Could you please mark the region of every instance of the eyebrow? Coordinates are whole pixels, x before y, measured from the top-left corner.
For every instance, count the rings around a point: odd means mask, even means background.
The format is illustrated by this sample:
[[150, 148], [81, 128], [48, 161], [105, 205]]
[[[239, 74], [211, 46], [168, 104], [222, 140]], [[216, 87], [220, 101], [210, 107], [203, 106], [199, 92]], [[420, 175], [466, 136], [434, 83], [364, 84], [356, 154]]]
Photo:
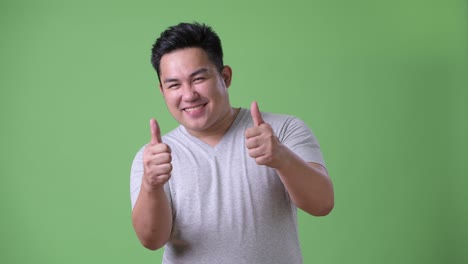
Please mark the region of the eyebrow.
[[[206, 68], [203, 68], [199, 69], [190, 74], [190, 77], [193, 77], [199, 74], [203, 73], [208, 72], [208, 69]], [[164, 80], [163, 83], [175, 82], [179, 81], [178, 79], [174, 78], [168, 78]]]

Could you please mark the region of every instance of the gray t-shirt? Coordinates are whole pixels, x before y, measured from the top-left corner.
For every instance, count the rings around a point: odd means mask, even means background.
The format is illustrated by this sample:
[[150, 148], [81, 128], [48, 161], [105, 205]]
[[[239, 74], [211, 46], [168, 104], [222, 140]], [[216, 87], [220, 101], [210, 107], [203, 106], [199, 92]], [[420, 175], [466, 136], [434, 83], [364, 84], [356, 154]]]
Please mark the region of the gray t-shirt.
[[[253, 125], [249, 110], [241, 109], [234, 122], [215, 148], [190, 135], [182, 125], [178, 127], [163, 137], [163, 142], [169, 145], [172, 151], [172, 161], [173, 169], [171, 178], [165, 186], [165, 190], [171, 204], [173, 216], [173, 228], [169, 242], [165, 246], [163, 263], [257, 263], [302, 263], [302, 259], [297, 230], [297, 210], [275, 170], [266, 166], [260, 166], [249, 156], [245, 143], [245, 130]], [[307, 162], [324, 163], [319, 145], [312, 132], [301, 120], [291, 116], [262, 113], [264, 121], [270, 124], [280, 141]], [[143, 172], [141, 148], [134, 159], [131, 172], [131, 201], [134, 206], [139, 193]]]

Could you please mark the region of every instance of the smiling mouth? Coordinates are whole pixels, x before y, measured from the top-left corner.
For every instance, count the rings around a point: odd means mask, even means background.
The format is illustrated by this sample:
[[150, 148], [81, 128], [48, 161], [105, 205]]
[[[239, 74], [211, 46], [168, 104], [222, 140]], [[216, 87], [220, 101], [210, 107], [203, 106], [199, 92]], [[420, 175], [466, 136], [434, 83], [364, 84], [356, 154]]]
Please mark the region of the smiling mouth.
[[187, 112], [190, 112], [195, 111], [204, 107], [206, 104], [202, 104], [197, 106], [185, 108], [183, 110]]

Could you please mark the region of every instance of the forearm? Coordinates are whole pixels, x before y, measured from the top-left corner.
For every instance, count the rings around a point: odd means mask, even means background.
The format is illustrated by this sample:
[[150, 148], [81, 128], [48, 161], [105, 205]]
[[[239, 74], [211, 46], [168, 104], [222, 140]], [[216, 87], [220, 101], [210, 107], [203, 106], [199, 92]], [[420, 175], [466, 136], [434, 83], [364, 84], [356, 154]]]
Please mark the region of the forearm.
[[280, 167], [276, 168], [277, 171], [291, 198], [295, 205], [310, 214], [317, 216], [323, 216], [328, 214], [332, 209], [334, 205], [334, 195], [332, 183], [325, 168], [318, 164], [307, 163], [291, 151], [287, 147], [283, 146], [284, 150], [283, 161]]
[[158, 249], [165, 245], [169, 239], [172, 227], [172, 215], [169, 203], [163, 189], [151, 190], [147, 190], [142, 186], [140, 193], [132, 212], [132, 220], [135, 231], [140, 241], [146, 248], [153, 250]]

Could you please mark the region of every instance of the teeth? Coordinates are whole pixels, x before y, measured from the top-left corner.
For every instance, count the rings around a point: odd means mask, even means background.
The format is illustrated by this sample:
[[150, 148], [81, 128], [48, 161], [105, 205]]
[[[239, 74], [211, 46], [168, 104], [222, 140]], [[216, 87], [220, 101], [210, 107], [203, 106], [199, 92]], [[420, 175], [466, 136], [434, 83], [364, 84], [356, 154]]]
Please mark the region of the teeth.
[[189, 111], [188, 112], [196, 110], [201, 108], [205, 105], [201, 105], [194, 107], [190, 108], [186, 108], [185, 111]]

